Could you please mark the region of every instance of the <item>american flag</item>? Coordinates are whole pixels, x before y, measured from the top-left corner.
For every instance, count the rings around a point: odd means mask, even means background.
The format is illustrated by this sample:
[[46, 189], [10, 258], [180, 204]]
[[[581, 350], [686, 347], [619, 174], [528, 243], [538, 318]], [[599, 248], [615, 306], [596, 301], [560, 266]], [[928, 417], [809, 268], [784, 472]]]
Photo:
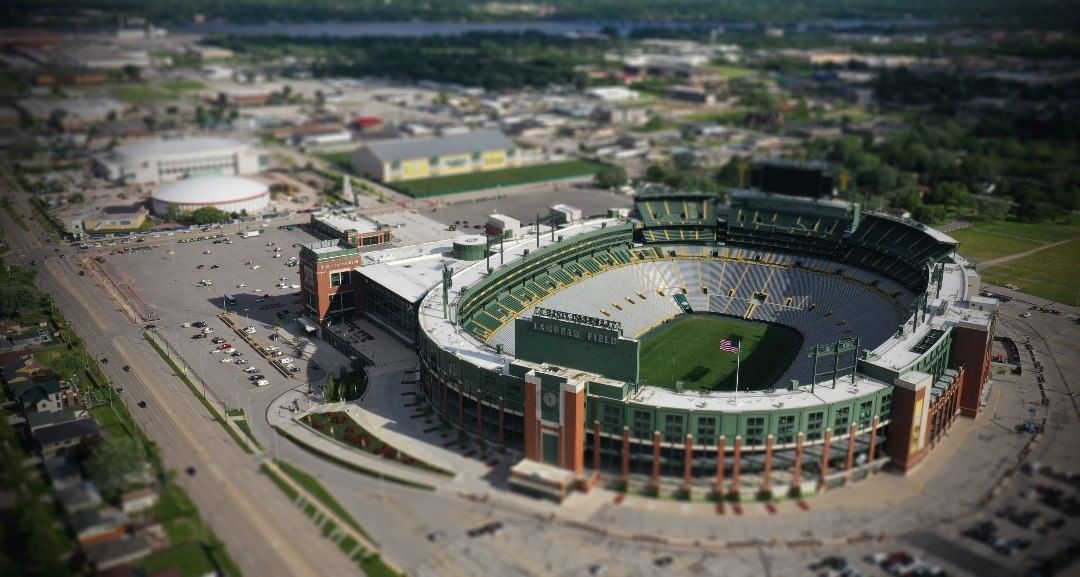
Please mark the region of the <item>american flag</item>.
[[740, 351], [740, 343], [738, 339], [729, 339], [727, 340], [722, 340], [720, 343], [720, 349], [726, 352], [738, 354]]

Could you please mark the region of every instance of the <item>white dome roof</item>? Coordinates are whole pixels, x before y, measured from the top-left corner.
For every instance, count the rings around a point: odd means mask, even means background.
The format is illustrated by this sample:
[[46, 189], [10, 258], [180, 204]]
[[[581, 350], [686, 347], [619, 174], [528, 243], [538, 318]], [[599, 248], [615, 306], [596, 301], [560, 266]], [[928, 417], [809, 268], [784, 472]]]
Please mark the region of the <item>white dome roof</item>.
[[269, 188], [267, 184], [247, 178], [232, 176], [200, 176], [181, 180], [166, 184], [158, 188], [152, 193], [151, 198], [156, 201], [173, 204], [196, 204], [200, 205], [229, 203], [253, 199], [268, 194]]

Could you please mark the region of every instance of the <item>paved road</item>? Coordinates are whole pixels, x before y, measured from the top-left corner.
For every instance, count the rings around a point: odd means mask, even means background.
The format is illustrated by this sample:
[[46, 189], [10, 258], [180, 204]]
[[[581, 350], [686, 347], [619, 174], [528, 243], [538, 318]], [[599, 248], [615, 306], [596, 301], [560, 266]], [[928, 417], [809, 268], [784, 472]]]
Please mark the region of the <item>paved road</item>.
[[[123, 397], [138, 422], [160, 449], [165, 466], [181, 470], [194, 465], [197, 474], [178, 478], [217, 535], [225, 542], [231, 554], [246, 575], [299, 575], [306, 576], [359, 574], [359, 570], [334, 545], [322, 537], [315, 525], [266, 478], [258, 473], [258, 459], [244, 454], [142, 338], [140, 329], [122, 321], [113, 304], [97, 290], [85, 290], [86, 277], [78, 277], [76, 259], [49, 258], [39, 268], [38, 285], [50, 295], [84, 340], [93, 359], [109, 358], [112, 362], [102, 367], [114, 384], [124, 389]], [[52, 245], [37, 246], [33, 234], [40, 230], [32, 223], [30, 234], [19, 229], [4, 213], [1, 222], [14, 252], [40, 258], [51, 252]], [[140, 400], [148, 401], [145, 410], [134, 405]], [[132, 367], [131, 374], [119, 370], [126, 363]]]

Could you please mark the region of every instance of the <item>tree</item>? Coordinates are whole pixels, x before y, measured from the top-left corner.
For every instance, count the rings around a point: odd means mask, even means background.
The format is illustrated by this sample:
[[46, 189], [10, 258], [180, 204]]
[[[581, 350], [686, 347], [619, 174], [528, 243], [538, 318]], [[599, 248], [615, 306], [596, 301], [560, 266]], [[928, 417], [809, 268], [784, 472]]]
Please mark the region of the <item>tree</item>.
[[98, 445], [86, 463], [86, 470], [97, 487], [106, 498], [111, 499], [118, 495], [127, 485], [131, 477], [141, 471], [147, 462], [145, 449], [140, 441], [133, 437], [108, 437]]
[[606, 166], [596, 173], [594, 177], [594, 182], [598, 187], [608, 189], [614, 189], [622, 186], [626, 184], [628, 180], [627, 172], [622, 166]]
[[324, 395], [323, 393], [324, 402], [334, 402], [338, 401], [337, 382], [334, 374], [329, 373], [324, 388]]
[[70, 194], [67, 199], [69, 203], [76, 204], [81, 204], [85, 202], [85, 195], [81, 192], [75, 192]]
[[123, 66], [122, 71], [125, 78], [130, 81], [138, 81], [141, 77], [141, 69], [137, 66], [132, 64], [128, 64]]
[[217, 208], [208, 206], [200, 208], [191, 213], [191, 218], [193, 223], [198, 225], [229, 222], [230, 218], [229, 215]]
[[186, 214], [179, 206], [174, 204], [170, 204], [167, 210], [166, 217], [169, 221], [174, 222], [180, 222], [186, 218]]
[[696, 157], [692, 152], [686, 151], [682, 151], [675, 154], [672, 158], [673, 164], [678, 171], [687, 171], [693, 169], [696, 164]]

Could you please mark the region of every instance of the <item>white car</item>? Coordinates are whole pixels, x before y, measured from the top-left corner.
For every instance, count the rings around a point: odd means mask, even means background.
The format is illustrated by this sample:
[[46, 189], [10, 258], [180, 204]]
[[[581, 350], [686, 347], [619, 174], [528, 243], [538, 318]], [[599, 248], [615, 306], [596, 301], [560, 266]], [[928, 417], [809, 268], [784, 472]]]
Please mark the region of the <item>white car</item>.
[[259, 293], [263, 292], [263, 289], [257, 289], [259, 288], [255, 289], [254, 290], [255, 293]]
[[250, 334], [254, 334], [256, 331], [255, 327], [251, 326], [248, 326], [243, 329], [245, 333]]
[[279, 358], [279, 362], [284, 365], [291, 365], [293, 362], [292, 358], [288, 357], [284, 357], [280, 359]]
[[240, 283], [235, 286], [238, 288], [243, 288], [247, 286], [245, 283]]
[[249, 363], [249, 361], [245, 359], [240, 359], [236, 361], [237, 366], [238, 365], [244, 365]]
[[301, 288], [299, 284], [293, 284], [289, 285], [291, 289], [297, 289]]
[[260, 268], [261, 265], [257, 265], [257, 264], [251, 267], [252, 270], [256, 270]]
[[207, 334], [213, 333], [214, 331], [215, 330], [211, 327], [205, 327], [202, 329], [202, 333]]
[[280, 253], [275, 253], [273, 256], [273, 258], [281, 258], [283, 255]]
[[229, 357], [224, 357], [226, 358], [223, 358], [218, 362], [223, 363], [232, 363], [233, 361], [233, 359]]
[[286, 283], [279, 283], [275, 286], [278, 288], [285, 288], [287, 287]]
[[202, 254], [206, 255], [211, 254], [211, 250], [204, 250]]
[[255, 385], [259, 387], [266, 386], [270, 384], [269, 380], [265, 379], [261, 379], [257, 381], [256, 380]]
[[290, 279], [287, 277], [279, 277], [279, 281], [286, 281]]
[[245, 374], [246, 373], [254, 373], [259, 371], [259, 369], [255, 367], [249, 367], [244, 369]]

